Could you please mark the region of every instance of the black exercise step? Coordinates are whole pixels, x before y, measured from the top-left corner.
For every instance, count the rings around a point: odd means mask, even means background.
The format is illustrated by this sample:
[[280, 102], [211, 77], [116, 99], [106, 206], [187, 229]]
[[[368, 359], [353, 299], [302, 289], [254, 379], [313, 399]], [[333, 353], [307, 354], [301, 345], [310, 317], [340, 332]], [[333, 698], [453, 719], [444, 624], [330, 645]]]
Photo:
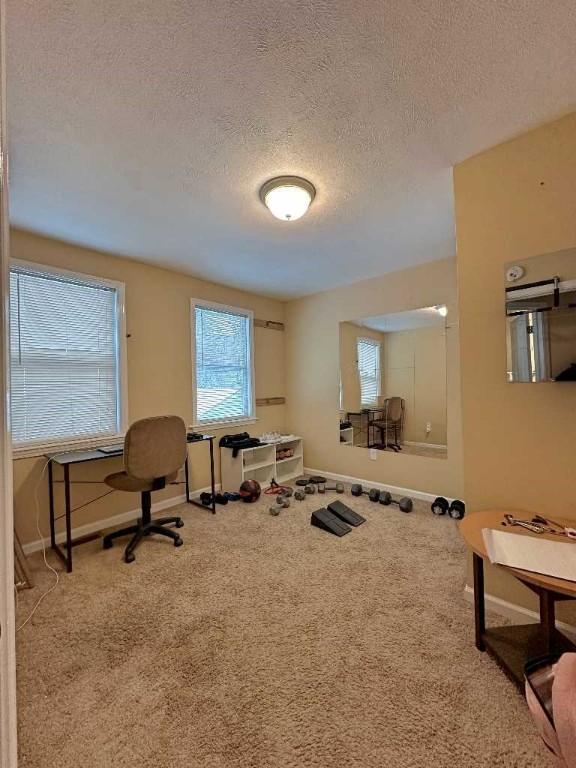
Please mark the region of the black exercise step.
[[360, 525], [366, 521], [366, 519], [339, 500], [331, 502], [328, 506], [328, 510], [330, 511], [339, 518], [350, 525], [356, 527]]
[[345, 523], [329, 510], [325, 508], [320, 508], [312, 513], [310, 523], [314, 526], [334, 534], [340, 537], [348, 533], [352, 530], [350, 526]]

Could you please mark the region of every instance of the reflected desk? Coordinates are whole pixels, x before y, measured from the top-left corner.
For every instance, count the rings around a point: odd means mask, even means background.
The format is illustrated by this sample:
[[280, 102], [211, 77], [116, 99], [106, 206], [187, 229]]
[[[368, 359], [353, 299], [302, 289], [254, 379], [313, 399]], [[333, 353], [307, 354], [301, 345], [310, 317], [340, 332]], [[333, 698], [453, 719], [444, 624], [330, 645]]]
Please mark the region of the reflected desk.
[[[71, 503], [71, 485], [77, 482], [70, 479], [70, 466], [80, 464], [123, 456], [123, 444], [119, 444], [117, 450], [110, 452], [105, 452], [97, 448], [47, 454], [48, 468], [50, 533], [51, 547], [65, 565], [68, 573], [72, 572], [72, 547], [100, 538], [100, 533], [91, 534], [72, 540], [72, 514], [75, 510]], [[209, 509], [214, 515], [216, 511], [215, 500], [215, 475], [214, 464], [213, 435], [203, 435], [199, 437], [187, 437], [188, 444], [200, 443], [209, 444], [211, 483], [211, 505], [205, 505], [190, 497], [188, 453], [184, 464], [186, 495], [186, 502], [204, 509]], [[64, 483], [64, 514], [58, 517], [55, 514], [54, 487], [57, 483]], [[65, 551], [56, 543], [56, 520], [61, 517], [65, 517]], [[53, 468], [55, 464], [63, 468], [63, 480], [55, 480]], [[81, 505], [78, 509], [102, 497], [97, 498]], [[96, 483], [100, 481], [88, 481]]]
[[[539, 601], [540, 623], [486, 628], [485, 619], [484, 572], [483, 563], [488, 558], [482, 534], [484, 528], [503, 530], [501, 523], [509, 510], [488, 510], [469, 514], [459, 523], [459, 531], [473, 554], [474, 598], [475, 614], [475, 644], [479, 651], [488, 651], [497, 661], [511, 679], [523, 690], [524, 686], [524, 664], [529, 660], [542, 656], [576, 650], [576, 646], [555, 627], [555, 602], [576, 599], [576, 583], [562, 579], [500, 565], [493, 565], [514, 577], [538, 595]], [[533, 536], [530, 532], [515, 527], [514, 534]], [[546, 534], [538, 534], [551, 540], [558, 541], [559, 537]], [[576, 558], [576, 543], [566, 546], [574, 546], [574, 555]]]

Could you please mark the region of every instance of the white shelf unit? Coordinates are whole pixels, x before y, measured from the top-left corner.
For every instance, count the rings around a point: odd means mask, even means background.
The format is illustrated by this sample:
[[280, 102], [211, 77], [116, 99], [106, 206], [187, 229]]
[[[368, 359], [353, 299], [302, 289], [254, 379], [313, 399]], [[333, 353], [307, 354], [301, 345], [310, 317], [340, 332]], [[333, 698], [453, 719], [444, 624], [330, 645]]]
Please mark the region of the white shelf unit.
[[342, 445], [354, 445], [354, 427], [348, 427], [340, 430], [340, 436], [345, 439], [340, 441]]
[[[221, 459], [221, 472], [222, 490], [227, 491], [237, 491], [243, 481], [247, 479], [257, 480], [263, 488], [269, 486], [273, 478], [280, 484], [289, 482], [303, 474], [303, 439], [296, 436], [289, 436], [274, 444], [268, 444], [239, 450], [236, 458], [233, 458], [233, 450], [225, 447], [220, 449]], [[277, 460], [276, 456], [277, 450], [294, 449], [294, 456], [288, 458]]]

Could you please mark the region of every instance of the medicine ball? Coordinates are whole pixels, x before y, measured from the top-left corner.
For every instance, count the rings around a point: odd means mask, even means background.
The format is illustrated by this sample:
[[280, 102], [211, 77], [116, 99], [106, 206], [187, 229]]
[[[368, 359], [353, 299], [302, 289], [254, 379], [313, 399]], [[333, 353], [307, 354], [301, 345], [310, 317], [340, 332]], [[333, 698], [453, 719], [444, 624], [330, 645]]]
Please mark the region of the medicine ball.
[[242, 500], [247, 503], [252, 503], [258, 500], [261, 494], [261, 485], [255, 480], [245, 480], [241, 485], [239, 491]]

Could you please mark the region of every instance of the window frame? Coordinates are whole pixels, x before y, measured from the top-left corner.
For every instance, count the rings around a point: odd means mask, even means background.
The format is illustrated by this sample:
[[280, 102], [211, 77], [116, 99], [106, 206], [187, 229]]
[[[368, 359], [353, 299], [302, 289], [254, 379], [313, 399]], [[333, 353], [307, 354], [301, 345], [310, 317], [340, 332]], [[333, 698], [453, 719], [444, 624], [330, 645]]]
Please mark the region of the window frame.
[[[358, 376], [360, 392], [360, 405], [367, 408], [379, 406], [379, 399], [382, 393], [382, 371], [381, 348], [382, 344], [379, 340], [363, 336], [358, 336], [356, 341], [357, 363]], [[376, 393], [374, 401], [368, 403], [363, 401], [362, 396], [362, 378], [360, 370], [360, 362], [359, 345], [361, 342], [372, 346], [378, 348], [378, 365], [376, 381]]]
[[[15, 459], [41, 456], [48, 452], [56, 452], [108, 444], [112, 441], [125, 436], [128, 424], [127, 342], [125, 296], [125, 283], [76, 271], [20, 259], [9, 259], [9, 275], [12, 271], [12, 267], [18, 267], [41, 274], [67, 277], [89, 285], [110, 288], [116, 292], [116, 344], [117, 366], [118, 424], [117, 432], [105, 435], [99, 434], [49, 440], [32, 440], [18, 443], [12, 442], [13, 455]], [[9, 406], [10, 430], [11, 435], [11, 410]]]
[[[207, 428], [216, 429], [231, 426], [238, 426], [257, 422], [256, 411], [254, 351], [254, 312], [248, 309], [201, 299], [191, 298], [190, 303], [191, 338], [192, 403], [193, 429], [200, 430]], [[233, 419], [228, 418], [209, 421], [198, 421], [197, 404], [198, 400], [197, 391], [196, 360], [196, 319], [195, 314], [196, 308], [210, 309], [246, 317], [248, 321], [248, 342], [247, 347], [249, 355], [250, 410], [250, 415], [240, 417]]]

